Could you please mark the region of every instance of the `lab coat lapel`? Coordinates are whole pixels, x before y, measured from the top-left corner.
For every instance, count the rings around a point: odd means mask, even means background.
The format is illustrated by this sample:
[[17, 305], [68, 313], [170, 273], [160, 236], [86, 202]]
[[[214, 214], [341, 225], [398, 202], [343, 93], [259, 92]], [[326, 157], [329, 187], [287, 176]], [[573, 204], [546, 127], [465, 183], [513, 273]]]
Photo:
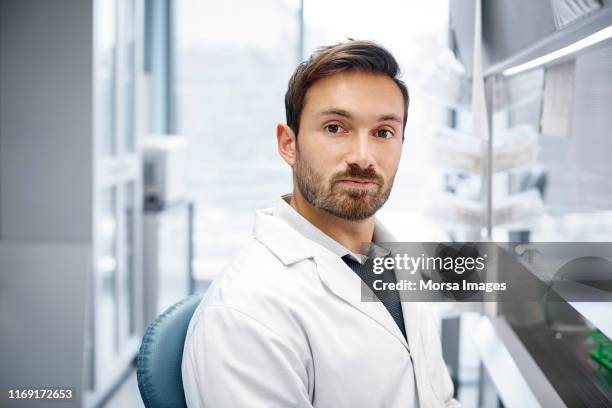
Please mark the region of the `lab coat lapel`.
[[322, 281], [331, 291], [351, 305], [362, 312], [382, 326], [389, 334], [393, 336], [408, 349], [408, 344], [402, 333], [382, 302], [376, 299], [375, 295], [367, 286], [363, 286], [366, 291], [363, 301], [362, 298], [362, 281], [356, 273], [349, 267], [336, 255], [322, 248], [320, 249], [315, 257], [315, 261], [317, 266], [317, 270]]
[[[317, 267], [322, 280], [334, 293], [374, 320], [382, 326], [408, 349], [408, 343], [395, 322], [383, 304], [376, 297], [376, 296], [348, 266], [338, 257], [328, 251], [322, 250], [317, 258]], [[376, 242], [393, 242], [395, 239], [392, 235], [382, 224], [376, 217], [375, 220], [374, 237]], [[362, 286], [364, 291], [364, 298], [362, 301]]]

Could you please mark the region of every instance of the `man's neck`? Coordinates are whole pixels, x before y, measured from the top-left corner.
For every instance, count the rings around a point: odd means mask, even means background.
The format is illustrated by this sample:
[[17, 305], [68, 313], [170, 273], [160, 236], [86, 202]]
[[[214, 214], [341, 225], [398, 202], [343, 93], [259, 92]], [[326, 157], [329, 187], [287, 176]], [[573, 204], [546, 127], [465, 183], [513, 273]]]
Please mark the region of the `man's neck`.
[[306, 201], [297, 189], [295, 188], [289, 204], [302, 216], [312, 224], [353, 253], [365, 254], [362, 244], [371, 242], [373, 237], [374, 227], [374, 221], [373, 217], [368, 218], [360, 221], [348, 221], [335, 216], [321, 209], [315, 207]]

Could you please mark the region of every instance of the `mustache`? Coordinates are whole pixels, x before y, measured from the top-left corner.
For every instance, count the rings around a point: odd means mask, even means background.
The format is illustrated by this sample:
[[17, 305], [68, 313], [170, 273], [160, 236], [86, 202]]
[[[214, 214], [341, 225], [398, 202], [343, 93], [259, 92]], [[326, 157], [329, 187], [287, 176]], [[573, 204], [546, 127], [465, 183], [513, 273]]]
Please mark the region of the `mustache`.
[[383, 185], [384, 181], [382, 177], [371, 167], [364, 169], [357, 165], [349, 165], [349, 168], [344, 172], [337, 175], [332, 178], [332, 182], [334, 183], [348, 178], [374, 182], [380, 185]]

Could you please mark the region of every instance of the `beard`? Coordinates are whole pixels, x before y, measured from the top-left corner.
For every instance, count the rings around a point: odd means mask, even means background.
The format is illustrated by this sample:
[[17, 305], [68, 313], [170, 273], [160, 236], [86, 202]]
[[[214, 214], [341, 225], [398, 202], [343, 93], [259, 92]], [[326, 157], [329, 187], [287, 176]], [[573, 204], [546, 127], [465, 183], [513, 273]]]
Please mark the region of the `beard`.
[[[395, 173], [390, 179], [388, 183], [371, 168], [363, 169], [355, 164], [349, 165], [346, 171], [333, 175], [330, 180], [328, 185], [324, 177], [308, 164], [306, 160], [301, 159], [298, 152], [293, 169], [294, 180], [300, 192], [306, 201], [313, 206], [321, 209], [339, 218], [350, 221], [360, 221], [371, 217], [382, 207], [389, 197], [393, 184]], [[353, 188], [343, 185], [340, 181], [348, 178], [369, 181], [376, 183], [376, 190], [357, 188]]]

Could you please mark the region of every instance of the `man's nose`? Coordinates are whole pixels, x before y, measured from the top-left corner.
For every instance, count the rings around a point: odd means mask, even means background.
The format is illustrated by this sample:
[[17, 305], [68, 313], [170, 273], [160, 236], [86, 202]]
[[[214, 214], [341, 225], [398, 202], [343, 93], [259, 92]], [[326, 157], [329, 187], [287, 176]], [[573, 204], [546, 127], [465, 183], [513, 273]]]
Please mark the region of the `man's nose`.
[[356, 134], [351, 141], [350, 151], [347, 157], [347, 164], [352, 165], [350, 164], [357, 165], [363, 169], [373, 166], [373, 158], [372, 153], [371, 138], [368, 133], [364, 131]]

